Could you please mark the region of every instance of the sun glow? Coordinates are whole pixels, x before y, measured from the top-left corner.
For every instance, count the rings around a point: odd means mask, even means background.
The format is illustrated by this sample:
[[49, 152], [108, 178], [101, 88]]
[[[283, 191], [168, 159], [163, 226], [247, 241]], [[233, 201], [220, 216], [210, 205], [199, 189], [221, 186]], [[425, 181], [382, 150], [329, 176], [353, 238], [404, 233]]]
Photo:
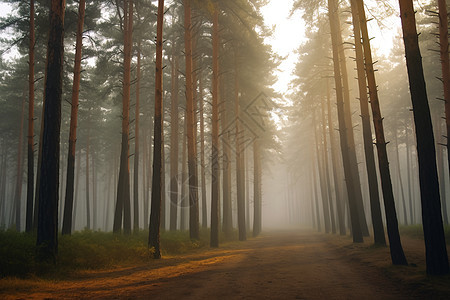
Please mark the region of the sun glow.
[[292, 78], [292, 73], [296, 63], [298, 56], [295, 52], [299, 45], [306, 40], [304, 32], [305, 32], [305, 24], [301, 17], [300, 12], [296, 12], [289, 18], [290, 11], [293, 5], [294, 0], [286, 0], [284, 1], [271, 1], [265, 6], [261, 10], [265, 20], [266, 26], [273, 29], [273, 35], [266, 39], [266, 43], [270, 44], [274, 52], [282, 57], [281, 63], [275, 74], [278, 79], [273, 87], [275, 91], [285, 95], [288, 91], [289, 82]]

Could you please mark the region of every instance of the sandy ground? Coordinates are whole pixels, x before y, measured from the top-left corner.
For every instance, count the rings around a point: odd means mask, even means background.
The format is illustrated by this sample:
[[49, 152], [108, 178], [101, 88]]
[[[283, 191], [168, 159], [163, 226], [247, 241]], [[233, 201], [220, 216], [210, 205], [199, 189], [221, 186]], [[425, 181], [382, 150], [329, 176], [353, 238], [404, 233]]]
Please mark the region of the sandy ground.
[[[245, 242], [228, 244], [218, 249], [204, 251], [184, 256], [166, 257], [158, 261], [153, 261], [143, 266], [79, 273], [72, 280], [36, 283], [26, 289], [13, 290], [0, 296], [7, 299], [428, 299], [447, 298], [446, 294], [436, 294], [427, 286], [421, 286], [394, 274], [410, 274], [417, 279], [421, 272], [416, 265], [422, 263], [420, 249], [408, 254], [415, 260], [414, 266], [398, 267], [390, 267], [388, 248], [375, 249], [367, 244], [353, 245], [348, 237], [341, 237], [315, 233], [308, 231], [285, 231], [267, 233], [262, 236]], [[420, 241], [409, 241], [416, 248], [422, 248]], [[449, 284], [448, 277], [442, 284]]]

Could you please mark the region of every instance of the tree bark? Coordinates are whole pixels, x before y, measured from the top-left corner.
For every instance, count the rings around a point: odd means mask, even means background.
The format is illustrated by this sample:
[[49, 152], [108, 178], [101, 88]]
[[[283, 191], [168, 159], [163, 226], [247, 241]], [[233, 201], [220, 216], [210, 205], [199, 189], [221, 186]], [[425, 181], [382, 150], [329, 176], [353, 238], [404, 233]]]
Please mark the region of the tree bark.
[[320, 188], [321, 192], [322, 203], [323, 217], [324, 219], [325, 233], [330, 233], [331, 228], [330, 217], [329, 204], [328, 199], [329, 196], [327, 192], [326, 183], [324, 176], [324, 168], [322, 158], [320, 154], [323, 146], [318, 143], [323, 144], [319, 140], [316, 118], [315, 113], [313, 113], [313, 123], [315, 142], [315, 148], [317, 155], [318, 168]]
[[339, 231], [340, 235], [346, 235], [346, 230], [344, 214], [344, 199], [342, 199], [341, 186], [338, 176], [338, 163], [340, 166], [340, 161], [336, 154], [337, 148], [335, 143], [334, 130], [334, 125], [332, 119], [332, 113], [330, 97], [329, 83], [327, 79], [327, 103], [329, 135], [330, 140], [331, 160], [333, 172], [334, 186], [335, 186], [336, 206], [338, 221]]
[[25, 232], [31, 232], [33, 228], [33, 210], [34, 188], [34, 71], [35, 61], [34, 57], [35, 41], [35, 24], [34, 15], [35, 13], [34, 0], [30, 0], [30, 12], [29, 55], [29, 69], [28, 86], [29, 90], [28, 99], [28, 136], [27, 140], [28, 144], [27, 177], [27, 195], [26, 218], [26, 223]]
[[229, 123], [229, 119], [227, 107], [227, 98], [223, 97], [221, 105], [225, 108], [220, 111], [220, 118], [222, 130], [222, 149], [223, 157], [222, 161], [223, 167], [222, 186], [223, 190], [223, 230], [227, 238], [230, 238], [232, 234], [233, 223], [232, 222], [232, 213], [231, 190], [231, 153], [229, 145], [230, 145], [230, 131], [227, 127]]
[[365, 15], [363, 0], [357, 0], [358, 15], [361, 29], [364, 52], [364, 59], [369, 91], [370, 104], [372, 110], [373, 122], [375, 130], [379, 169], [381, 180], [385, 210], [388, 235], [392, 264], [406, 265], [407, 261], [402, 248], [400, 237], [398, 230], [398, 224], [392, 187], [386, 144], [384, 132], [383, 119], [381, 116], [376, 83], [370, 46], [370, 42], [367, 29], [367, 23]]
[[163, 120], [162, 116], [163, 108], [163, 68], [162, 64], [163, 36], [164, 4], [164, 0], [158, 0], [157, 28], [156, 53], [155, 86], [155, 104], [154, 127], [154, 141], [153, 164], [152, 189], [151, 200], [151, 208], [149, 234], [149, 247], [154, 247], [154, 252], [153, 256], [157, 259], [161, 258], [160, 245], [161, 206], [162, 201], [163, 185], [162, 177], [164, 176], [163, 169]]
[[[439, 16], [439, 34], [440, 56], [442, 75], [442, 79], [444, 91], [445, 110], [445, 114], [447, 137], [447, 156], [449, 171], [450, 169], [450, 104], [450, 65], [449, 58], [448, 23], [448, 19], [447, 6], [448, 4], [446, 0], [438, 0]], [[445, 223], [448, 224], [448, 221]]]
[[141, 64], [140, 41], [137, 50], [137, 60], [136, 87], [135, 120], [135, 143], [134, 166], [133, 196], [134, 199], [133, 204], [133, 216], [134, 214], [133, 223], [133, 230], [138, 232], [139, 228], [139, 161], [140, 157], [139, 153], [140, 131], [139, 133], [140, 111], [140, 90], [141, 68]]
[[[381, 212], [379, 190], [374, 152], [372, 131], [370, 123], [369, 100], [368, 102], [366, 79], [363, 47], [361, 41], [361, 30], [360, 17], [357, 6], [356, 1], [352, 0], [351, 2], [351, 6], [355, 44], [356, 61], [359, 92], [359, 97], [363, 134], [363, 140], [366, 166], [369, 188], [370, 203], [372, 222], [372, 226], [374, 234], [374, 243], [380, 245], [386, 245], [385, 234], [383, 225]], [[367, 47], [366, 51], [370, 51], [370, 44], [368, 49]]]
[[88, 131], [87, 138], [85, 156], [86, 154], [85, 162], [86, 160], [86, 177], [85, 175], [86, 183], [85, 188], [86, 198], [85, 196], [86, 204], [86, 220], [87, 220], [86, 224], [86, 228], [89, 230], [91, 229], [91, 225], [90, 220], [91, 220], [90, 199], [90, 166], [89, 168], [90, 162], [90, 155], [89, 151], [90, 145], [90, 123], [88, 120]]
[[20, 233], [21, 227], [21, 205], [23, 177], [23, 169], [22, 165], [23, 157], [23, 137], [24, 123], [25, 101], [25, 93], [22, 100], [20, 120], [19, 140], [18, 143], [18, 150], [17, 171], [15, 191], [14, 201], [15, 207], [15, 213], [16, 211], [15, 219], [16, 231]]
[[323, 99], [321, 99], [321, 106], [322, 126], [323, 148], [323, 152], [324, 174], [326, 182], [328, 198], [329, 209], [330, 213], [331, 225], [331, 231], [334, 235], [336, 232], [336, 227], [335, 216], [332, 198], [331, 187], [330, 176], [328, 156], [328, 151], [326, 129], [325, 108]]
[[[312, 170], [313, 170], [312, 174], [313, 178], [314, 192], [315, 198], [314, 196], [315, 211], [315, 215], [317, 227], [317, 231], [320, 232], [321, 232], [321, 225], [319, 209], [319, 200], [317, 182], [317, 173], [315, 163], [316, 162], [318, 163], [318, 160], [313, 158], [315, 155], [313, 154], [312, 166]], [[314, 153], [314, 152], [315, 151], [311, 152]], [[318, 164], [317, 165], [318, 168]]]
[[97, 176], [95, 160], [95, 151], [92, 151], [91, 157], [92, 165], [92, 228], [94, 231], [99, 229], [97, 226], [98, 215], [97, 211], [98, 207], [97, 198]]
[[235, 73], [234, 94], [235, 103], [234, 101], [236, 118], [235, 121], [235, 130], [236, 172], [237, 196], [237, 209], [238, 221], [239, 241], [246, 241], [245, 212], [245, 195], [243, 192], [245, 188], [243, 180], [243, 167], [242, 163], [243, 159], [243, 152], [241, 149], [241, 139], [243, 139], [243, 135], [240, 128], [240, 102], [239, 104], [240, 97], [239, 74], [237, 54], [237, 50], [235, 50]]
[[424, 76], [421, 56], [418, 41], [414, 11], [412, 0], [399, 0], [404, 44], [411, 96], [416, 133], [419, 172], [419, 176], [422, 211], [422, 219], [426, 252], [426, 264], [427, 273], [431, 275], [436, 275], [447, 274], [449, 270], [448, 258], [443, 227], [437, 170], [435, 144]]
[[38, 213], [37, 244], [37, 253], [36, 257], [38, 261], [47, 261], [56, 263], [56, 259], [58, 247], [58, 238], [57, 234], [58, 224], [58, 200], [60, 143], [61, 108], [62, 92], [63, 58], [64, 47], [63, 43], [64, 37], [64, 26], [65, 0], [52, 0], [50, 12], [50, 29], [48, 42], [47, 55], [45, 87], [45, 99], [44, 124], [42, 144], [42, 162], [40, 171], [39, 204]]
[[399, 153], [399, 147], [398, 140], [397, 135], [398, 137], [397, 130], [399, 128], [396, 128], [395, 133], [395, 152], [396, 158], [395, 162], [396, 164], [400, 190], [402, 199], [403, 216], [405, 225], [408, 225], [407, 211], [406, 207], [406, 203], [405, 199], [403, 182], [401, 174], [400, 158]]
[[183, 231], [187, 229], [186, 223], [187, 215], [186, 209], [190, 208], [189, 207], [189, 197], [186, 190], [186, 184], [188, 180], [187, 172], [186, 167], [187, 169], [187, 121], [186, 112], [185, 110], [184, 117], [182, 147], [182, 169], [181, 192], [181, 197], [180, 204], [181, 208], [180, 213], [180, 230]]
[[253, 237], [257, 236], [261, 233], [262, 227], [262, 209], [261, 186], [261, 161], [259, 145], [260, 143], [258, 139], [255, 139], [253, 143], [254, 175], [254, 202]]
[[130, 87], [132, 40], [133, 12], [133, 0], [124, 0], [124, 58], [123, 63], [124, 69], [123, 73], [122, 106], [122, 136], [120, 160], [119, 180], [117, 188], [117, 198], [114, 218], [113, 233], [119, 233], [122, 227], [122, 219], [123, 221], [124, 234], [131, 234], [130, 189], [129, 151], [129, 122], [130, 94]]
[[81, 69], [82, 47], [82, 39], [85, 11], [85, 0], [80, 0], [78, 11], [78, 17], [76, 41], [76, 46], [74, 70], [74, 76], [72, 90], [71, 113], [68, 154], [65, 198], [64, 214], [63, 221], [62, 234], [71, 234], [72, 230], [73, 199], [74, 195], [74, 178], [75, 156], [77, 133], [77, 124], [79, 100]]
[[212, 149], [211, 166], [212, 176], [211, 180], [212, 184], [211, 193], [211, 226], [210, 247], [219, 247], [219, 167], [219, 111], [218, 107], [219, 103], [219, 31], [218, 19], [219, 20], [217, 3], [214, 7], [213, 17], [212, 40], [213, 55], [212, 60], [213, 69], [212, 86]]
[[[200, 156], [201, 178], [202, 212], [202, 214], [204, 210], [206, 215], [207, 211], [206, 178], [206, 174], [205, 153], [205, 134], [204, 107], [203, 82], [202, 74], [200, 72], [199, 81], [199, 100], [200, 112], [199, 110], [200, 118]], [[207, 225], [206, 222], [201, 224]], [[202, 217], [206, 220], [208, 218]], [[216, 179], [219, 180], [219, 178]]]
[[185, 43], [186, 75], [186, 104], [187, 126], [188, 161], [189, 183], [189, 224], [190, 238], [198, 240], [199, 238], [199, 218], [198, 195], [197, 159], [196, 140], [196, 135], [194, 131], [195, 126], [194, 123], [195, 115], [193, 93], [193, 82], [192, 75], [193, 71], [192, 64], [192, 40], [191, 36], [192, 32], [191, 15], [191, 0], [184, 0], [184, 13]]
[[409, 205], [410, 217], [410, 221], [412, 225], [415, 224], [414, 215], [414, 202], [415, 202], [412, 184], [411, 179], [411, 173], [413, 169], [412, 167], [411, 169], [411, 154], [409, 141], [408, 128], [407, 123], [405, 123], [406, 143], [406, 148], [407, 170], [408, 178], [407, 176], [408, 184], [408, 193]]
[[178, 202], [179, 195], [178, 188], [179, 177], [178, 176], [178, 158], [179, 130], [178, 126], [179, 122], [178, 99], [178, 72], [177, 68], [178, 62], [178, 58], [175, 54], [175, 39], [172, 43], [171, 79], [172, 77], [171, 86], [171, 129], [170, 152], [170, 226], [170, 230], [174, 232], [177, 228], [177, 219], [179, 203]]
[[75, 224], [76, 219], [77, 209], [78, 199], [79, 185], [79, 181], [81, 166], [81, 150], [78, 150], [78, 159], [76, 159], [76, 176], [75, 180], [74, 197], [73, 209], [72, 220], [72, 228], [75, 229], [75, 228], [76, 222]]
[[357, 194], [355, 190], [355, 185], [358, 185], [352, 170], [349, 151], [348, 130], [345, 118], [345, 113], [341, 73], [338, 49], [338, 29], [339, 27], [337, 17], [337, 6], [336, 2], [332, 0], [328, 0], [328, 10], [330, 23], [333, 59], [334, 75], [337, 101], [338, 121], [339, 125], [340, 143], [343, 162], [345, 179], [347, 190], [351, 224], [352, 228], [353, 242], [358, 243], [363, 242], [363, 236], [360, 223], [360, 218], [358, 213], [357, 200]]
[[[341, 67], [341, 74], [343, 91], [344, 107], [344, 115], [346, 124], [348, 141], [348, 148], [351, 168], [353, 173], [353, 178], [355, 182], [355, 192], [357, 209], [360, 220], [360, 224], [363, 236], [369, 236], [368, 227], [364, 210], [363, 199], [361, 187], [361, 182], [356, 153], [356, 149], [354, 137], [352, 115], [350, 100], [350, 91], [348, 79], [348, 75], [344, 45], [341, 32], [341, 26], [339, 17], [337, 15], [335, 22], [338, 29], [336, 37], [337, 37], [339, 55]], [[338, 7], [335, 11], [338, 12]]]

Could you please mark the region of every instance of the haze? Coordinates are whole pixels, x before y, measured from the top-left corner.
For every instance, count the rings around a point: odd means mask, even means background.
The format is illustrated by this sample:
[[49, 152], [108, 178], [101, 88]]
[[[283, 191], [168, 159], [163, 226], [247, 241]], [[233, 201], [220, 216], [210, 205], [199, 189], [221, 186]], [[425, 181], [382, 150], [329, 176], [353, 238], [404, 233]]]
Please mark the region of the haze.
[[418, 299], [447, 298], [450, 293], [448, 253], [449, 177], [450, 86], [448, 0], [348, 1], [189, 0], [47, 1], [0, 1], [0, 295], [5, 298], [204, 299]]

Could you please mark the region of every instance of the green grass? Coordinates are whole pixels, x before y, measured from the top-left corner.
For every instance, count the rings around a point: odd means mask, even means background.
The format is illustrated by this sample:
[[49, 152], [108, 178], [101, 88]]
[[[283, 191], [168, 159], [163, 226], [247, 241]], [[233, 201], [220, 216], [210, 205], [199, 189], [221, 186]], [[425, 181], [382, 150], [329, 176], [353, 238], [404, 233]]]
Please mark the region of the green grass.
[[[418, 224], [414, 225], [410, 225], [406, 226], [404, 225], [400, 225], [399, 228], [400, 234], [408, 236], [419, 239], [423, 239], [423, 229], [421, 224]], [[450, 225], [444, 225], [444, 233], [446, 241], [446, 244], [450, 244]]]
[[[76, 232], [70, 236], [59, 236], [57, 266], [36, 264], [35, 259], [35, 248], [36, 236], [32, 234], [20, 233], [13, 230], [0, 231], [0, 278], [9, 276], [24, 277], [39, 275], [48, 276], [66, 274], [76, 270], [102, 269], [115, 266], [134, 265], [152, 261], [153, 249], [148, 249], [148, 231], [144, 230], [128, 235], [116, 234], [104, 232], [87, 230]], [[198, 249], [207, 248], [209, 244], [209, 230], [200, 230], [200, 240], [192, 241], [189, 237], [189, 232], [162, 232], [160, 237], [162, 255], [178, 255], [188, 253]], [[225, 242], [224, 237], [220, 239]]]

